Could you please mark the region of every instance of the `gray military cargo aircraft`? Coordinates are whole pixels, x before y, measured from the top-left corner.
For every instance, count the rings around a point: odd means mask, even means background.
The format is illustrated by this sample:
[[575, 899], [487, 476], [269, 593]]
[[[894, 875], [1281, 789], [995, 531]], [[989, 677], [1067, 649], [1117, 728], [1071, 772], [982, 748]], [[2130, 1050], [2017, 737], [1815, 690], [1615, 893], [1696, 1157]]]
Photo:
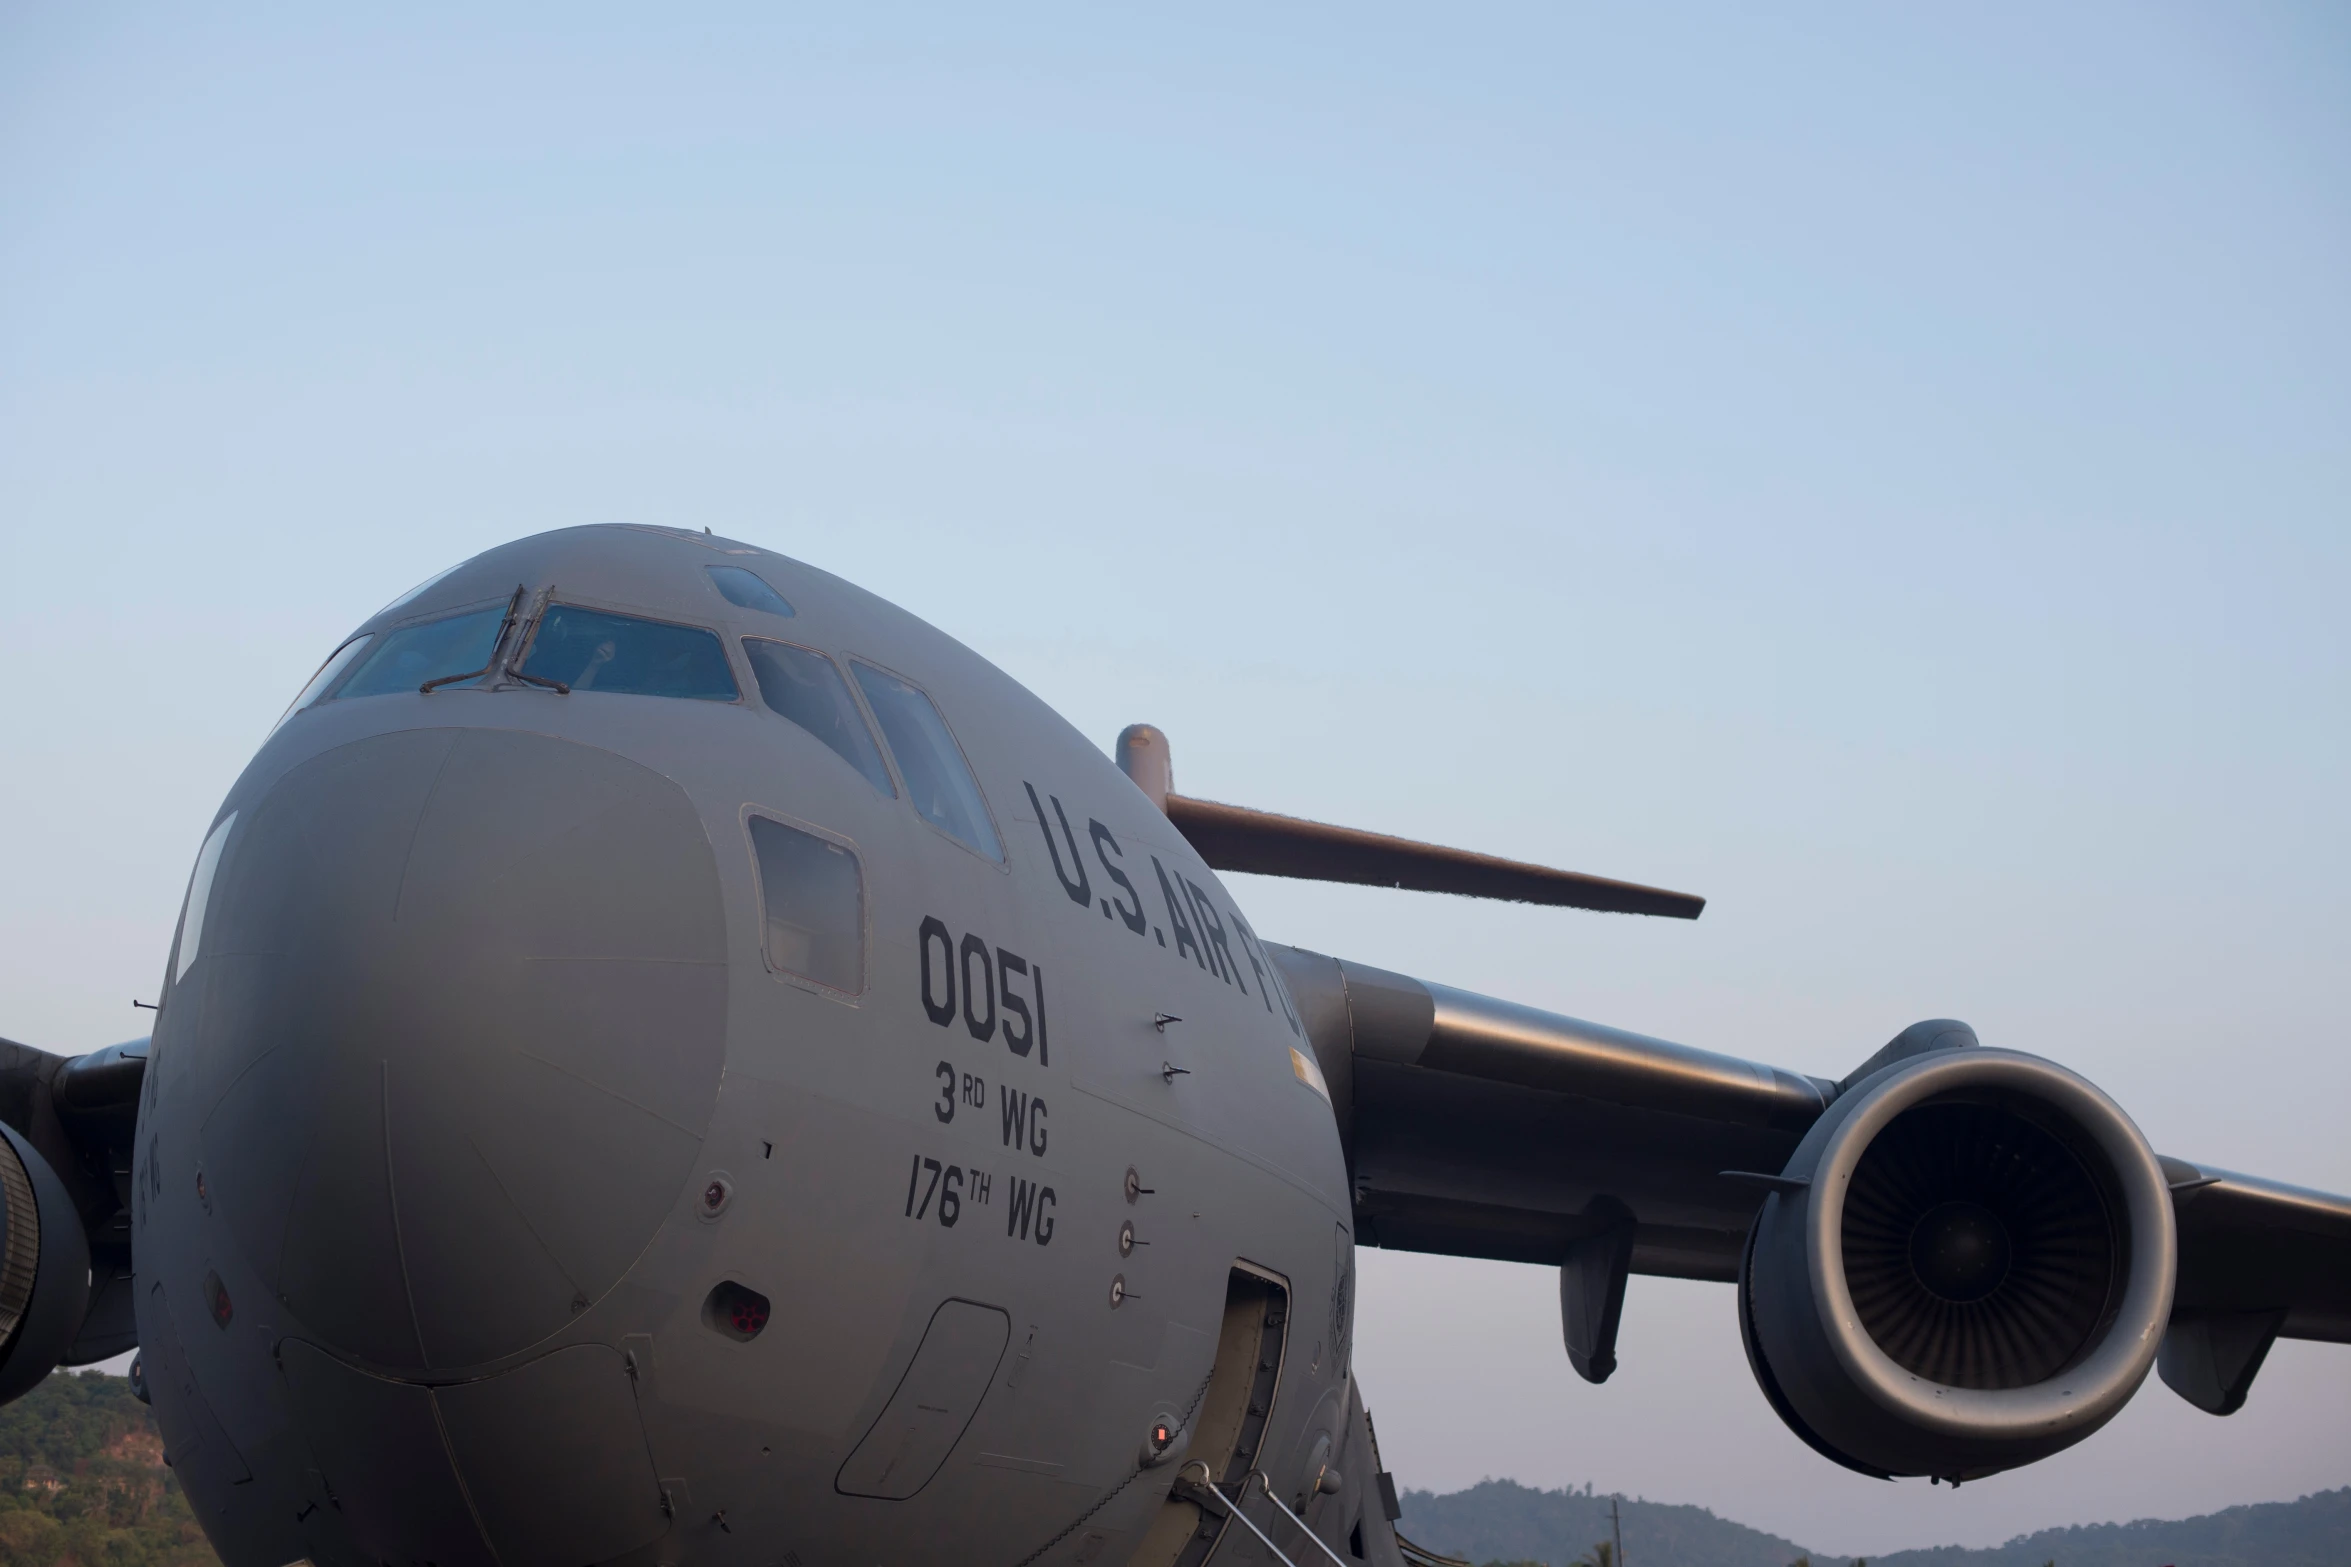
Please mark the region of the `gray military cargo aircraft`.
[[2159, 1156], [2111, 1099], [2064, 1067], [1925, 1021], [1832, 1082], [1514, 1005], [1264, 940], [1214, 873], [1238, 870], [1693, 919], [1701, 899], [1202, 801], [1174, 793], [1165, 737], [1130, 728], [1111, 760], [971, 650], [874, 596], [768, 551], [707, 534], [614, 525], [555, 532], [485, 552], [385, 608], [332, 653], [227, 796], [198, 853], [148, 1039], [69, 1059], [11, 1045], [1, 1061], [0, 1397], [129, 1348], [195, 1512], [231, 1567], [1000, 1564], [1415, 1561], [1351, 1368], [1355, 1249], [1366, 1244], [1556, 1267], [1566, 1354], [1588, 1380], [1608, 1377], [1629, 1272], [1734, 1282], [1750, 1365], [1776, 1412], [1826, 1459], [1872, 1475], [1974, 1479], [2063, 1450], [2109, 1421], [2153, 1368], [2201, 1409], [2234, 1412], [2277, 1336], [2351, 1342], [2351, 1202]]

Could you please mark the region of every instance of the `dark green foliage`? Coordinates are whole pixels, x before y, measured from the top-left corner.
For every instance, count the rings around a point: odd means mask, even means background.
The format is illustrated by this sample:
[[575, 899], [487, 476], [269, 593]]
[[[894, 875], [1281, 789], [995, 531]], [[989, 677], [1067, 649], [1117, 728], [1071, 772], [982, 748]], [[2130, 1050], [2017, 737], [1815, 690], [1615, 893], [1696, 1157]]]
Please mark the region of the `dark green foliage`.
[[[2343, 1567], [2351, 1562], [2351, 1487], [2307, 1496], [2295, 1502], [2246, 1506], [2183, 1521], [2143, 1521], [2046, 1531], [1987, 1549], [1935, 1548], [1870, 1558], [1870, 1567], [2155, 1567]], [[1492, 1564], [1523, 1562], [1563, 1564], [1596, 1556], [1588, 1542], [1609, 1535], [1609, 1497], [1585, 1491], [1539, 1491], [1507, 1481], [1489, 1481], [1446, 1496], [1410, 1490], [1404, 1494], [1406, 1532], [1435, 1549]], [[1701, 1508], [1622, 1500], [1625, 1567], [1783, 1567], [1805, 1558], [1826, 1567], [1843, 1561], [1717, 1517]]]
[[[1407, 1490], [1400, 1529], [1427, 1546], [1476, 1561], [1524, 1559], [1560, 1566], [1595, 1556], [1595, 1541], [1611, 1540], [1610, 1497], [1581, 1491], [1540, 1491], [1508, 1481], [1491, 1480], [1446, 1496]], [[1798, 1544], [1722, 1519], [1703, 1508], [1621, 1500], [1626, 1567], [1785, 1567], [1804, 1550]]]
[[0, 1567], [219, 1567], [163, 1457], [151, 1412], [131, 1395], [126, 1378], [93, 1373], [56, 1373], [16, 1403], [0, 1408]]
[[1934, 1549], [1899, 1552], [1873, 1559], [1873, 1567], [2044, 1567], [2148, 1567], [2152, 1564], [2174, 1564], [2178, 1567], [2340, 1567], [2351, 1562], [2351, 1487], [2308, 1495], [2294, 1502], [2251, 1505], [2179, 1521], [2150, 1520], [2045, 1531], [1984, 1550]]

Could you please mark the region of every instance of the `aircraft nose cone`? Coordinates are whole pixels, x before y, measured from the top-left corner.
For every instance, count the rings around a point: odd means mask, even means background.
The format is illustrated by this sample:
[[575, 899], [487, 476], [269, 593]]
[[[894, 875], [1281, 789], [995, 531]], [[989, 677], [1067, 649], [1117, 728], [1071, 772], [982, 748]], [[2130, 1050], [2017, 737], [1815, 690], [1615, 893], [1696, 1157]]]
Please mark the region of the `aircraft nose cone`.
[[712, 851], [690, 800], [668, 779], [610, 752], [540, 735], [498, 730], [415, 729], [358, 740], [298, 765], [240, 812], [207, 917], [201, 955], [167, 1005], [199, 1019], [157, 1063], [162, 1094], [193, 1098], [206, 1178], [242, 1250], [293, 1319], [287, 1329], [392, 1371], [447, 1370], [496, 1359], [547, 1337], [613, 1287], [668, 1214], [692, 1172], [718, 1089], [726, 1015], [724, 916]]

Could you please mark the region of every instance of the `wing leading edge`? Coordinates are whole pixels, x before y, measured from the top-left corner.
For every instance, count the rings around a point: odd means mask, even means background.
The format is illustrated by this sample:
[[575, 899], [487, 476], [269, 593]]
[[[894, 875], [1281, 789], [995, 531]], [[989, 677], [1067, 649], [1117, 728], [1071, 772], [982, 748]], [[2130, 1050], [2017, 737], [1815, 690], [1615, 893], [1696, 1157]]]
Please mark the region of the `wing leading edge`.
[[[1972, 1030], [1947, 1020], [1916, 1025], [1837, 1082], [1564, 1017], [1306, 951], [1267, 943], [1296, 999], [1330, 1086], [1352, 1179], [1359, 1240], [1386, 1248], [1596, 1269], [1579, 1353], [1575, 1286], [1563, 1288], [1570, 1351], [1587, 1377], [1610, 1366], [1624, 1272], [1734, 1282], [1752, 1221], [1805, 1133], [1839, 1097], [1887, 1067], [1922, 1054], [1977, 1046]], [[2275, 1337], [2351, 1342], [2351, 1199], [2163, 1158], [2179, 1234], [2175, 1303], [2161, 1364], [2164, 1379], [2194, 1404], [2220, 1414], [2237, 1408]]]

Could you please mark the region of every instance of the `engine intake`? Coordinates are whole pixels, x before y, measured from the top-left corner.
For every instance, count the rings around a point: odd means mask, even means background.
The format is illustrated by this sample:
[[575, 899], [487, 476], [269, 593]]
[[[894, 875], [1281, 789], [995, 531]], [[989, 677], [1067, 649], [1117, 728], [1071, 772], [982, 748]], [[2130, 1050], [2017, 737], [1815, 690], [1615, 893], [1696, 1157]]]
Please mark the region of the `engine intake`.
[[2019, 1053], [1971, 1048], [1939, 1051], [1888, 1066], [1843, 1093], [1807, 1134], [1751, 1228], [1740, 1280], [1740, 1322], [1750, 1363], [1767, 1397], [1790, 1427], [1823, 1455], [1865, 1474], [1972, 1479], [2044, 1458], [2090, 1435], [2122, 1408], [2150, 1371], [2170, 1313], [2176, 1246], [2169, 1191], [2152, 1149], [2120, 1108], [2085, 1080], [2047, 1061]]
[[91, 1294], [90, 1254], [83, 1223], [59, 1177], [32, 1144], [14, 1128], [0, 1124], [0, 1405], [15, 1399], [46, 1377], [74, 1343]]

